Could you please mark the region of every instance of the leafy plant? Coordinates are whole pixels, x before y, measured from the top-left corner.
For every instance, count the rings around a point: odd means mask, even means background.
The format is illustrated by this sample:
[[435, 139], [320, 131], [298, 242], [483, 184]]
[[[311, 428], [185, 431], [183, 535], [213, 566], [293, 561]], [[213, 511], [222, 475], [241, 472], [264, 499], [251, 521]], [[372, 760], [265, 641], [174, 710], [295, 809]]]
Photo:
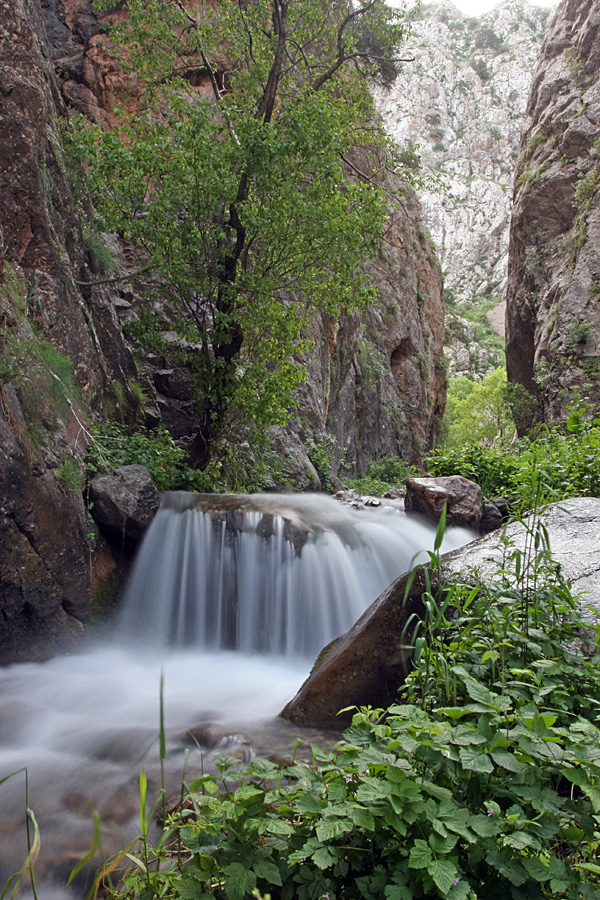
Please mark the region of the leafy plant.
[[365, 475], [355, 479], [344, 478], [345, 485], [351, 489], [362, 495], [379, 496], [391, 489], [401, 487], [405, 478], [421, 474], [416, 468], [408, 464], [400, 457], [385, 456], [371, 461]]
[[485, 496], [504, 495], [509, 497], [515, 511], [522, 511], [535, 507], [537, 490], [540, 502], [550, 502], [573, 496], [600, 496], [600, 420], [587, 417], [585, 406], [572, 407], [568, 422], [550, 429], [546, 427], [538, 438], [524, 438], [518, 441], [510, 453], [474, 444], [462, 447], [436, 450], [426, 459], [429, 473], [440, 476], [459, 474], [479, 483]]

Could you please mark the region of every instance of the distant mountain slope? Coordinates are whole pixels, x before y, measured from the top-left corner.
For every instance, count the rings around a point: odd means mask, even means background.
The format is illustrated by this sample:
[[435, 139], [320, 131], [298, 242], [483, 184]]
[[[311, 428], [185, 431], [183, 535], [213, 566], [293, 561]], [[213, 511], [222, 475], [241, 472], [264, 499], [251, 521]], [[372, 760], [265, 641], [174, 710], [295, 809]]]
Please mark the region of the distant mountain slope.
[[426, 222], [438, 248], [446, 278], [446, 286], [460, 302], [478, 296], [499, 296], [505, 292], [512, 180], [533, 69], [541, 47], [549, 11], [529, 4], [526, 0], [507, 0], [481, 18], [467, 18], [450, 1], [423, 7], [408, 45], [416, 60], [403, 66], [402, 74], [389, 92], [377, 95], [388, 133], [406, 150], [416, 143], [425, 168], [443, 179], [439, 190], [426, 190], [421, 196]]

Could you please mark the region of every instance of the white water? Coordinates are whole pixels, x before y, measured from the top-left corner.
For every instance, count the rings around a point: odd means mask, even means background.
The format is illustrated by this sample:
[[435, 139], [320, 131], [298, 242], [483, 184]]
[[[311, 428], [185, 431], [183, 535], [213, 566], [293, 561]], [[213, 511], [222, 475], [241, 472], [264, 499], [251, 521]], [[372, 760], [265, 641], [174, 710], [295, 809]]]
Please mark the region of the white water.
[[[411, 561], [416, 551], [431, 549], [435, 530], [394, 510], [349, 510], [327, 497], [255, 498], [242, 518], [244, 533], [226, 528], [226, 518], [214, 527], [192, 497], [170, 497], [145, 538], [128, 591], [118, 633], [111, 644], [39, 664], [26, 664], [0, 669], [0, 779], [26, 765], [29, 775], [29, 803], [39, 820], [43, 848], [37, 866], [41, 900], [84, 896], [83, 883], [67, 891], [62, 886], [76, 861], [90, 848], [93, 830], [92, 808], [101, 814], [106, 853], [122, 848], [136, 828], [138, 771], [147, 769], [152, 790], [159, 790], [157, 748], [160, 678], [163, 671], [170, 790], [176, 792], [184, 766], [183, 734], [190, 728], [206, 722], [222, 732], [214, 751], [190, 750], [187, 767], [189, 781], [210, 763], [211, 752], [289, 752], [298, 730], [286, 723], [272, 724], [274, 717], [300, 686], [321, 646], [345, 630]], [[0, 785], [0, 888], [25, 857], [24, 780], [22, 773]], [[445, 549], [465, 543], [471, 536], [467, 531], [448, 531]], [[283, 519], [294, 522], [298, 552], [285, 537], [289, 530]], [[266, 521], [274, 535], [268, 540], [260, 536]]]

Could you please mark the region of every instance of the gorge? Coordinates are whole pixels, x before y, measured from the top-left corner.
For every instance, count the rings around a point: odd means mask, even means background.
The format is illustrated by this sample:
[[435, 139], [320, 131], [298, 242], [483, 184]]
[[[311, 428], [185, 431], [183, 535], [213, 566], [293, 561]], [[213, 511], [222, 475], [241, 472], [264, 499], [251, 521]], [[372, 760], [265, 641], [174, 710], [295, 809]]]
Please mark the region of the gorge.
[[[445, 225], [445, 245], [436, 247], [425, 226], [417, 190], [396, 173], [386, 175], [385, 189], [393, 199], [376, 254], [363, 268], [378, 297], [366, 308], [311, 316], [297, 357], [307, 368], [289, 422], [265, 428], [263, 458], [241, 432], [230, 442], [235, 466], [231, 470], [242, 486], [256, 488], [250, 479], [259, 470], [263, 492], [234, 498], [220, 496], [220, 474], [233, 457], [227, 457], [208, 475], [211, 494], [180, 493], [199, 473], [182, 465], [193, 456], [199, 402], [183, 340], [174, 336], [168, 303], [158, 307], [160, 347], [141, 352], [132, 335], [147, 331], [148, 293], [163, 285], [124, 230], [119, 236], [101, 231], [64, 134], [74, 113], [83, 113], [104, 130], [114, 127], [114, 105], [138, 102], [129, 82], [106, 50], [111, 13], [69, 0], [9, 0], [0, 7], [0, 779], [29, 766], [29, 798], [44, 834], [39, 866], [45, 900], [80, 898], [89, 882], [93, 862], [70, 890], [64, 883], [92, 843], [96, 809], [107, 853], [118, 852], [128, 840], [139, 812], [139, 768], [146, 768], [155, 796], [161, 787], [157, 736], [163, 673], [170, 797], [176, 795], [183, 765], [195, 776], [220, 753], [247, 760], [256, 752], [287, 755], [298, 731], [295, 725], [271, 721], [298, 688], [323, 646], [349, 630], [366, 609], [411, 563], [415, 552], [432, 549], [435, 530], [405, 516], [396, 502], [354, 510], [322, 495], [281, 497], [275, 491], [337, 488], [387, 456], [418, 468], [438, 440], [445, 399], [443, 273], [461, 256]], [[600, 11], [594, 0], [562, 0], [541, 41], [545, 14], [535, 10], [528, 27], [527, 68], [533, 58], [531, 35], [540, 46], [516, 165], [510, 246], [508, 251], [507, 366], [510, 379], [527, 393], [518, 429], [563, 421], [580, 401], [597, 416]], [[175, 484], [147, 533], [124, 603], [114, 601], [134, 548], [122, 532], [110, 533], [94, 515], [85, 486], [91, 450], [120, 440], [126, 448], [161, 433], [166, 484], [173, 470], [189, 482]], [[453, 269], [447, 282], [462, 300], [462, 293], [495, 293], [504, 289], [506, 200], [523, 97], [512, 98], [508, 155], [481, 177], [489, 189], [497, 168], [504, 179], [499, 229], [495, 210], [476, 189], [485, 233], [462, 281]], [[508, 0], [486, 24], [466, 22], [448, 3], [424, 9], [415, 33], [440, 36], [444, 29], [461, 33], [460, 53], [479, 51], [486, 67], [500, 71], [504, 91], [524, 4]], [[0, 884], [26, 855], [22, 773], [1, 784]], [[93, 647], [81, 642], [104, 601], [120, 617], [119, 638], [109, 629]], [[434, 119], [446, 93], [430, 82], [428, 109], [416, 112], [442, 144], [449, 128]], [[482, 65], [469, 74], [495, 125], [496, 98]], [[383, 98], [385, 117], [409, 102], [409, 78]], [[197, 62], [186, 71], [192, 89], [208, 90], [209, 68]], [[464, 135], [454, 132], [456, 174], [465, 175]], [[306, 740], [331, 741], [331, 735], [304, 731]], [[349, 157], [364, 176], [368, 158]], [[477, 131], [477, 107], [466, 104]], [[288, 310], [297, 299], [281, 292]]]

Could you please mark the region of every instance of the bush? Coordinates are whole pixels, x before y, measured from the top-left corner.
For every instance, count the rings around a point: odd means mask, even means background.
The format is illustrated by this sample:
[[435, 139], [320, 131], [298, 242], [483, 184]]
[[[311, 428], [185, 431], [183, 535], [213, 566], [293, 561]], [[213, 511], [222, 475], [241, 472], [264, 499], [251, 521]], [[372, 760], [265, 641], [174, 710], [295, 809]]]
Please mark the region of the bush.
[[344, 479], [346, 486], [360, 494], [372, 496], [380, 496], [387, 491], [401, 486], [405, 478], [422, 474], [414, 467], [409, 465], [401, 457], [386, 456], [371, 461], [366, 474], [357, 479]]
[[145, 466], [158, 490], [193, 489], [192, 484], [204, 474], [192, 469], [186, 463], [186, 454], [166, 429], [160, 428], [155, 431], [141, 430], [129, 433], [125, 426], [114, 422], [91, 426], [92, 441], [88, 450], [87, 463], [88, 477], [109, 472], [121, 466], [137, 464]]

